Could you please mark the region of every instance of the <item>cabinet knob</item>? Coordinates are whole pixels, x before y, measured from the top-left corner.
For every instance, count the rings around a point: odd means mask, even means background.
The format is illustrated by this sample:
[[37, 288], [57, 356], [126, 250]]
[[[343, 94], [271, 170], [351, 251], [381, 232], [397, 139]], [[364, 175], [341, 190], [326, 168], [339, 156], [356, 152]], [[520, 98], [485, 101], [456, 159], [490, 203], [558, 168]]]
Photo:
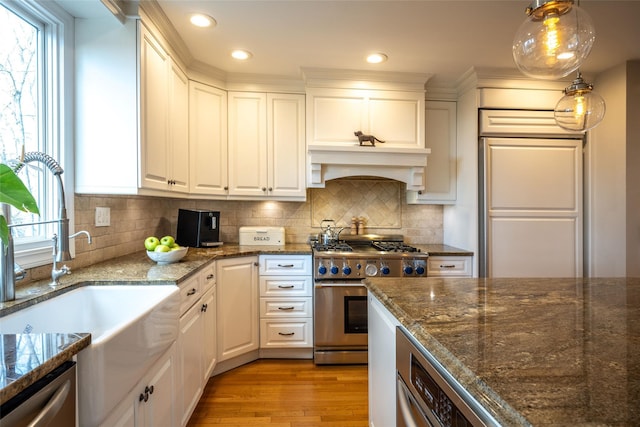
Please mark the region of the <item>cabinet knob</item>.
[[262, 187], [262, 191], [265, 192], [267, 191], [266, 187]]
[[228, 191], [228, 186], [224, 186], [223, 189], [226, 191]]
[[268, 189], [269, 192], [272, 192], [273, 190], [272, 186], [271, 188], [270, 186]]
[[210, 274], [206, 276], [206, 280], [210, 280], [214, 278], [214, 274]]
[[187, 292], [187, 296], [191, 296], [195, 294], [197, 292], [195, 288], [193, 288]]
[[254, 262], [254, 266], [259, 266], [259, 263], [258, 262]]

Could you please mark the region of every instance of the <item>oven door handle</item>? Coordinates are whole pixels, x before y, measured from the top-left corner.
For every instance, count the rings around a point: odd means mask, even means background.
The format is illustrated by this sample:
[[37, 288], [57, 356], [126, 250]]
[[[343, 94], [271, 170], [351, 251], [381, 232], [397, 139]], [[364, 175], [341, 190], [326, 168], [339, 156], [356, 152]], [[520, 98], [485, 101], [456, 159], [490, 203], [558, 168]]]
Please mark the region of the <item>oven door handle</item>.
[[[432, 419], [428, 414], [425, 414], [415, 401], [415, 399], [411, 396], [411, 392], [405, 384], [402, 378], [398, 374], [397, 379], [397, 392], [398, 410], [401, 414], [402, 419], [406, 427], [418, 427], [426, 425], [429, 427], [439, 427], [443, 425], [436, 419]], [[419, 416], [421, 421], [419, 424], [414, 416]]]
[[360, 287], [364, 288], [366, 286], [360, 282], [349, 283], [347, 282], [338, 282], [336, 283], [332, 282], [326, 283], [328, 282], [316, 282], [315, 285], [316, 288], [321, 288], [342, 287]]

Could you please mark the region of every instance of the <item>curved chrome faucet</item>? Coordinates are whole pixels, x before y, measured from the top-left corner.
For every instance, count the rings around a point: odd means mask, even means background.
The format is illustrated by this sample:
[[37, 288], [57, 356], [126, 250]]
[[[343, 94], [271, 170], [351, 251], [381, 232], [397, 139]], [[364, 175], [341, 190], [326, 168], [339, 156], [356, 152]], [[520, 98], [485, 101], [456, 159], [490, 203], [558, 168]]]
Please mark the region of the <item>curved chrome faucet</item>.
[[[3, 243], [0, 249], [0, 265], [2, 269], [0, 288], [0, 302], [15, 300], [15, 281], [24, 278], [24, 272], [14, 261], [14, 247], [11, 232], [12, 227], [58, 222], [58, 233], [53, 236], [53, 251], [52, 286], [59, 284], [59, 278], [70, 273], [70, 269], [65, 265], [58, 271], [57, 262], [73, 260], [69, 250], [69, 239], [85, 233], [88, 239], [88, 243], [91, 244], [91, 235], [86, 231], [80, 231], [69, 237], [69, 220], [67, 216], [65, 195], [63, 183], [61, 176], [64, 171], [55, 159], [45, 153], [39, 152], [30, 152], [24, 154], [23, 158], [17, 161], [17, 166], [13, 169], [16, 174], [28, 163], [36, 161], [45, 165], [57, 179], [59, 194], [59, 202], [58, 219], [51, 221], [42, 221], [26, 224], [8, 224], [10, 232], [7, 244]], [[3, 215], [9, 221], [9, 212], [8, 205], [2, 204]]]

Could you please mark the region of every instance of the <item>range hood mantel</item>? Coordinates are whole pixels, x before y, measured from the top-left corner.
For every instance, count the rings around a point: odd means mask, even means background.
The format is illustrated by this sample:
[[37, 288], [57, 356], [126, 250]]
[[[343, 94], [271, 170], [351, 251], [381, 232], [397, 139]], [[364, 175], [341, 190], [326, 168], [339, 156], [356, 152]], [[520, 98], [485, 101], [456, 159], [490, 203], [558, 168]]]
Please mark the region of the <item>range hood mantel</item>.
[[374, 176], [392, 179], [406, 183], [408, 190], [418, 191], [425, 189], [425, 171], [427, 163], [427, 157], [431, 150], [411, 148], [404, 149], [394, 148], [390, 149], [382, 147], [338, 146], [329, 148], [325, 145], [318, 146], [310, 145], [307, 150], [309, 165], [307, 186], [324, 188], [326, 180], [354, 176]]

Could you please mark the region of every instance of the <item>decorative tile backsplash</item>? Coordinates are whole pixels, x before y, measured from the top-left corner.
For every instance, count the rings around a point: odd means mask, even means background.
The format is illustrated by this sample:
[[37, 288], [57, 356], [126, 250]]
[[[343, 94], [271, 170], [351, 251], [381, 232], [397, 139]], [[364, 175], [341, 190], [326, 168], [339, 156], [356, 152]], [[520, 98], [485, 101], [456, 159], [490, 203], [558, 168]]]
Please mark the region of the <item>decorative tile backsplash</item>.
[[[365, 227], [372, 229], [378, 234], [403, 234], [407, 243], [443, 243], [443, 208], [438, 205], [407, 205], [404, 184], [392, 180], [376, 179], [341, 179], [327, 182], [326, 188], [308, 189], [306, 202], [192, 200], [136, 196], [75, 195], [75, 230], [88, 230], [92, 235], [93, 245], [88, 245], [86, 239], [76, 239], [76, 258], [67, 263], [71, 269], [86, 266], [131, 253], [143, 250], [143, 239], [151, 235], [161, 236], [176, 233], [178, 208], [215, 210], [221, 213], [220, 235], [223, 242], [238, 243], [238, 227], [248, 225], [285, 226], [287, 243], [306, 243], [310, 235], [318, 234], [321, 219], [333, 219], [341, 226], [350, 226], [352, 216], [366, 217]], [[111, 227], [95, 227], [95, 207], [111, 207]], [[51, 265], [28, 269], [28, 276], [21, 284], [50, 277]]]
[[346, 180], [329, 180], [324, 189], [311, 189], [312, 226], [319, 227], [322, 220], [327, 219], [333, 219], [338, 227], [350, 227], [353, 217], [364, 218], [366, 229], [394, 228], [398, 229], [402, 227], [402, 198], [404, 191], [404, 184], [396, 181], [373, 179], [356, 179]]

